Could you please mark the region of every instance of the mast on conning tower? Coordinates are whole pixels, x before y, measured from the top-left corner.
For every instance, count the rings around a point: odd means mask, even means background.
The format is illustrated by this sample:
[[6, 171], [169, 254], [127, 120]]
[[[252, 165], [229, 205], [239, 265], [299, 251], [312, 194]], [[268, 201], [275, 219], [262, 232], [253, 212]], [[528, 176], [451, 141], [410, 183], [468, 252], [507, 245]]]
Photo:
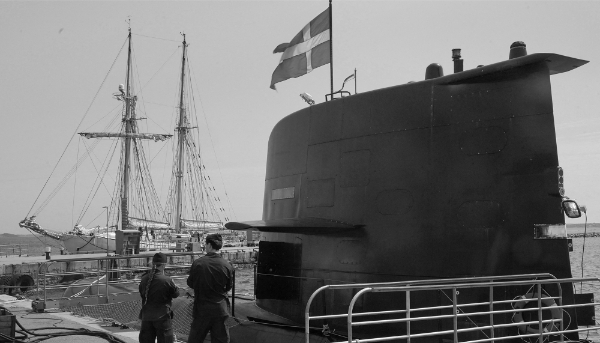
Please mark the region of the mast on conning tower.
[[183, 34], [183, 51], [182, 58], [181, 81], [180, 99], [179, 108], [179, 123], [177, 127], [178, 135], [178, 144], [177, 155], [178, 157], [176, 175], [176, 203], [174, 221], [174, 226], [175, 232], [180, 232], [181, 228], [182, 198], [182, 183], [184, 168], [184, 142], [187, 132], [187, 127], [185, 118], [184, 95], [184, 89], [186, 53], [187, 44], [185, 38], [185, 34]]

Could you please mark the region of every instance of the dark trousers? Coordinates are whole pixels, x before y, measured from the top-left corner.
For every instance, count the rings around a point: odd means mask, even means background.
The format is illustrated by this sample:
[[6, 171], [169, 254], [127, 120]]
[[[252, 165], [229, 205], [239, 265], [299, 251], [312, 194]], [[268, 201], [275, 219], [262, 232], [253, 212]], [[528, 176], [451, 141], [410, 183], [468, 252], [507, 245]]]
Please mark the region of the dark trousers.
[[172, 319], [167, 315], [159, 320], [149, 321], [142, 321], [141, 329], [139, 336], [139, 343], [155, 343], [155, 338], [158, 343], [174, 343], [174, 335], [172, 327]]
[[229, 331], [225, 324], [225, 321], [229, 316], [217, 317], [201, 317], [197, 316], [193, 320], [188, 338], [188, 343], [203, 343], [208, 333], [210, 332], [211, 338], [211, 343], [230, 343]]

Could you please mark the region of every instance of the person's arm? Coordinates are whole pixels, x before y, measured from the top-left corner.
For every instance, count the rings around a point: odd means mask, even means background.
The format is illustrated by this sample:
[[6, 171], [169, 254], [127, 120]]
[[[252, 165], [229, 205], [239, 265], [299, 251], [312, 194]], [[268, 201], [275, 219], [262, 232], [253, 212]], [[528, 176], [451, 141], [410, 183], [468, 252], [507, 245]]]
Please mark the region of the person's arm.
[[226, 292], [228, 292], [232, 289], [233, 285], [233, 268], [230, 263], [229, 266], [229, 268], [227, 268], [228, 274], [228, 278], [226, 286]]
[[188, 287], [193, 289], [194, 287], [194, 280], [193, 276], [194, 276], [193, 270], [195, 265], [195, 261], [190, 268], [189, 276], [188, 277], [186, 283]]
[[171, 278], [170, 282], [171, 290], [171, 298], [175, 298], [179, 297], [180, 293], [179, 289], [175, 284]]
[[143, 288], [144, 284], [145, 286], [144, 281], [143, 278], [139, 285], [138, 289], [140, 294], [141, 300], [142, 298], [142, 304], [145, 300], [144, 295], [144, 286]]

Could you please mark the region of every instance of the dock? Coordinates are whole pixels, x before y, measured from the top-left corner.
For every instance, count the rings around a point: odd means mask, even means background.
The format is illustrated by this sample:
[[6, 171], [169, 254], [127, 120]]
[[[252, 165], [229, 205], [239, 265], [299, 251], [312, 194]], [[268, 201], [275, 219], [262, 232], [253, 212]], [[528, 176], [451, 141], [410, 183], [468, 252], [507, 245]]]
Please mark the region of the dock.
[[[8, 294], [0, 294], [0, 307], [6, 307], [17, 319], [26, 329], [58, 326], [104, 332], [109, 332], [124, 342], [137, 342], [140, 326], [137, 317], [139, 306], [138, 284], [141, 274], [149, 269], [155, 251], [133, 255], [106, 255], [106, 253], [73, 255], [54, 255], [48, 260], [43, 256], [10, 256], [0, 258], [0, 292], [10, 290], [15, 296]], [[172, 277], [179, 287], [184, 287], [190, 265], [196, 259], [204, 255], [204, 252], [180, 252], [164, 251], [169, 260], [167, 269], [172, 271]], [[257, 247], [230, 247], [221, 249], [221, 255], [249, 275], [253, 275], [252, 264], [256, 261]], [[183, 340], [189, 326], [191, 303], [188, 297], [181, 297], [175, 300], [177, 317], [176, 322], [178, 336]], [[105, 338], [91, 336], [85, 337], [76, 335], [57, 338], [52, 338], [49, 342], [106, 342]], [[31, 281], [30, 285], [19, 283], [22, 277]], [[64, 293], [70, 287], [74, 287], [72, 293]], [[237, 297], [235, 285], [232, 293]], [[245, 301], [243, 296], [235, 302]]]
[[[94, 318], [79, 317], [67, 312], [49, 311], [42, 313], [33, 312], [31, 308], [31, 300], [20, 300], [14, 297], [6, 295], [0, 295], [0, 307], [4, 307], [14, 315], [19, 323], [26, 329], [39, 334], [54, 333], [52, 334], [64, 333], [70, 335], [51, 338], [44, 341], [50, 343], [78, 343], [84, 341], [90, 343], [107, 343], [106, 339], [100, 337], [87, 335], [78, 335], [72, 333], [77, 333], [76, 329], [113, 335], [120, 340], [126, 343], [133, 343], [138, 342], [139, 331], [129, 328], [124, 328], [113, 326], [109, 326], [110, 323]], [[56, 329], [50, 330], [38, 330], [41, 328], [48, 328], [51, 327], [56, 327]]]

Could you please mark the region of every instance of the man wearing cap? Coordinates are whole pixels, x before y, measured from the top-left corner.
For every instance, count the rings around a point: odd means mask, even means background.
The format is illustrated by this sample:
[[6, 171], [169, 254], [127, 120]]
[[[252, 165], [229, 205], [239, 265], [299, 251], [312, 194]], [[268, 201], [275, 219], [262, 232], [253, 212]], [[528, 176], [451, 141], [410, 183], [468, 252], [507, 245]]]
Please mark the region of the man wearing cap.
[[225, 320], [229, 317], [229, 301], [226, 293], [232, 289], [233, 275], [233, 268], [229, 262], [222, 258], [218, 252], [222, 246], [222, 238], [220, 234], [211, 234], [206, 237], [206, 255], [194, 261], [191, 267], [189, 276], [187, 280], [187, 285], [194, 290], [194, 303], [193, 320], [188, 338], [188, 343], [202, 343], [210, 331], [212, 343], [229, 343], [229, 331], [225, 324]]
[[139, 286], [139, 290], [142, 300], [142, 308], [140, 312], [140, 318], [142, 322], [139, 338], [139, 343], [154, 343], [155, 339], [159, 343], [173, 343], [175, 338], [172, 327], [172, 323], [173, 313], [171, 309], [172, 299], [179, 297], [179, 290], [170, 277], [164, 275], [164, 270], [167, 263], [167, 256], [163, 253], [156, 253], [153, 257], [152, 261], [153, 267], [152, 271], [144, 275]]

